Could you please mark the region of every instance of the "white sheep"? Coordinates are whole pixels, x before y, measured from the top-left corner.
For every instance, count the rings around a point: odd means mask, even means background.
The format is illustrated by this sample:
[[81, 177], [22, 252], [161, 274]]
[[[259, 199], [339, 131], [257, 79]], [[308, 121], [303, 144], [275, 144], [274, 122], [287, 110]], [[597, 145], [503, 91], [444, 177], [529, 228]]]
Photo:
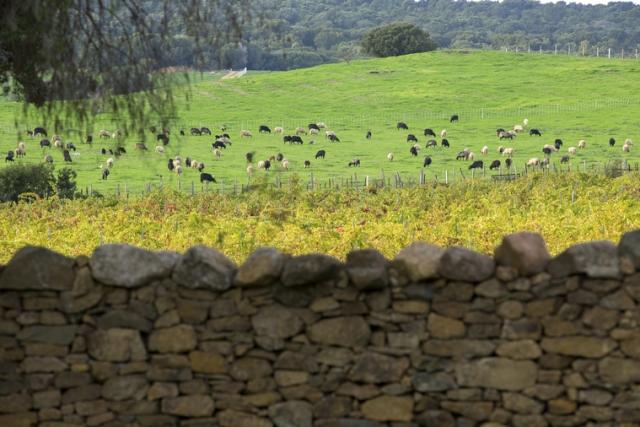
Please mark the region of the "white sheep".
[[248, 175], [252, 175], [254, 170], [253, 165], [248, 165], [246, 169], [246, 171]]
[[522, 125], [516, 125], [513, 127], [513, 131], [516, 132], [522, 132], [524, 129]]
[[446, 138], [447, 136], [447, 130], [445, 129], [443, 129], [440, 133], [441, 138]]
[[252, 137], [252, 133], [250, 131], [246, 130], [241, 130], [240, 135], [242, 137]]
[[114, 160], [113, 158], [109, 158], [106, 160], [106, 164], [108, 168], [112, 168], [114, 164]]
[[625, 143], [622, 147], [623, 152], [627, 152], [626, 153], [630, 152], [631, 147], [632, 146]]
[[421, 150], [421, 146], [419, 144], [415, 144], [414, 143], [413, 148], [417, 151]]
[[156, 146], [155, 149], [156, 152], [162, 154], [166, 151], [165, 150], [163, 146]]
[[546, 143], [543, 147], [543, 149], [548, 149], [555, 152], [555, 151], [559, 151], [558, 150], [555, 145], [547, 144]]
[[540, 162], [539, 158], [532, 158], [528, 160], [527, 165], [528, 166], [537, 166], [541, 163]]
[[529, 121], [526, 117], [523, 121], [523, 127], [527, 127], [529, 123]]
[[309, 130], [309, 134], [312, 135], [318, 135], [319, 133], [318, 129], [313, 128]]
[[286, 159], [284, 159], [281, 164], [282, 164], [283, 169], [288, 170], [289, 168], [289, 161]]
[[191, 168], [196, 169], [198, 169], [200, 165], [200, 162], [196, 160], [192, 160], [191, 164]]
[[337, 136], [335, 132], [331, 131], [325, 131], [325, 138], [334, 137], [336, 137]]
[[285, 133], [284, 132], [284, 128], [282, 127], [275, 127], [274, 129], [274, 133], [279, 134]]
[[258, 169], [264, 169], [265, 165], [265, 161], [261, 161], [263, 160], [259, 161], [257, 165]]
[[174, 171], [177, 175], [181, 175], [183, 171], [181, 165], [177, 165], [176, 167], [175, 165]]
[[104, 129], [99, 131], [99, 137], [102, 138], [107, 138], [111, 137], [111, 132], [109, 132], [109, 131]]
[[16, 156], [20, 157], [26, 155], [26, 151], [19, 147], [15, 149], [15, 152]]
[[320, 122], [316, 124], [318, 127], [318, 128], [322, 129], [326, 128], [326, 124], [322, 122]]
[[467, 158], [469, 161], [473, 161], [475, 158], [475, 154], [473, 152], [469, 152]]
[[481, 154], [483, 155], [487, 155], [489, 150], [489, 147], [485, 145], [481, 150]]
[[387, 158], [389, 161], [393, 161], [394, 158], [394, 154], [392, 153], [388, 153]]
[[306, 129], [302, 127], [297, 127], [296, 130], [296, 135], [298, 135], [302, 134], [306, 135], [307, 133]]
[[62, 140], [61, 136], [56, 134], [57, 135], [53, 135], [52, 140], [52, 141], [56, 142], [54, 141], [62, 141]]
[[24, 151], [26, 151], [26, 144], [23, 142], [19, 142], [18, 144], [18, 148]]
[[176, 157], [173, 161], [174, 166], [180, 166], [182, 162], [181, 159], [177, 158]]
[[63, 148], [63, 143], [62, 141], [57, 139], [53, 141], [54, 147], [59, 148]]
[[631, 139], [627, 138], [624, 143], [625, 144], [631, 146], [633, 146], [633, 141]]
[[502, 153], [503, 156], [513, 157], [514, 151], [514, 149], [510, 147], [509, 148], [505, 148]]
[[583, 149], [586, 148], [586, 141], [584, 140], [580, 140], [578, 143], [578, 147], [579, 149]]
[[575, 155], [577, 154], [577, 150], [576, 147], [568, 147], [568, 150], [567, 150], [570, 155]]
[[217, 148], [213, 150], [213, 152], [216, 158], [220, 158], [222, 153], [220, 149]]

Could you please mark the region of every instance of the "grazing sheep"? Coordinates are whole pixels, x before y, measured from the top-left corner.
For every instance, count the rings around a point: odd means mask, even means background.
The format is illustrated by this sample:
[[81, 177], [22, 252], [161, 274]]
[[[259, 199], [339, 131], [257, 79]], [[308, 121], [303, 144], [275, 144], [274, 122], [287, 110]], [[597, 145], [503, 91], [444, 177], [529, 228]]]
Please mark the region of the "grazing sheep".
[[524, 130], [523, 126], [521, 125], [516, 125], [513, 127], [513, 131], [519, 133], [519, 132], [523, 132]]
[[368, 130], [365, 137], [366, 137], [366, 139], [370, 140], [372, 138], [372, 134], [371, 130]]
[[550, 163], [550, 159], [549, 158], [545, 158], [541, 160], [540, 165], [542, 167], [546, 166], [548, 167]]
[[489, 150], [489, 147], [485, 145], [481, 150], [481, 154], [483, 155], [487, 155]]
[[523, 121], [523, 127], [527, 127], [529, 123], [529, 121], [526, 117]]
[[143, 143], [136, 143], [135, 146], [136, 149], [139, 150], [146, 151], [147, 149], [146, 145]]
[[259, 128], [259, 133], [271, 133], [271, 129], [268, 126], [264, 125], [260, 125]]
[[499, 137], [503, 132], [504, 134], [505, 130], [504, 128], [499, 128], [497, 129], [496, 130], [496, 136], [498, 136]]
[[499, 146], [498, 148], [498, 152], [501, 154], [502, 154], [505, 148], [503, 146]]
[[615, 145], [616, 141], [612, 136], [609, 140], [609, 144], [611, 148], [612, 147]]
[[431, 136], [436, 137], [436, 135], [434, 131], [430, 128], [425, 128], [424, 131], [424, 136]]
[[408, 134], [407, 137], [407, 142], [418, 142], [418, 140], [416, 136], [412, 134]]
[[156, 152], [160, 154], [162, 154], [166, 151], [165, 150], [163, 146], [156, 146], [155, 149]]
[[252, 166], [251, 164], [247, 166], [246, 170], [247, 174], [251, 176], [253, 174], [254, 170], [253, 164]]
[[631, 146], [633, 145], [633, 141], [631, 139], [627, 138], [624, 143], [625, 144]]
[[468, 169], [470, 170], [477, 169], [483, 169], [484, 167], [483, 161], [481, 160], [477, 160], [479, 161], [474, 161], [469, 167]]
[[416, 156], [417, 158], [418, 154], [418, 148], [417, 150], [416, 146], [412, 146], [410, 149], [410, 153], [412, 156]]
[[63, 144], [61, 140], [57, 139], [53, 141], [54, 147], [59, 148], [63, 148]]
[[44, 162], [49, 163], [53, 163], [53, 161], [54, 161], [52, 156], [50, 155], [46, 155], [44, 159]]
[[114, 164], [114, 160], [113, 158], [109, 158], [106, 160], [106, 164], [108, 168], [112, 168]]
[[284, 132], [284, 128], [282, 127], [275, 127], [274, 129], [274, 133], [279, 134], [283, 134]]
[[393, 161], [394, 158], [394, 154], [392, 153], [388, 153], [387, 158], [389, 161]]
[[516, 137], [516, 133], [513, 131], [503, 131], [498, 134], [500, 140], [505, 139], [509, 139], [513, 140], [514, 137]]
[[307, 135], [307, 130], [305, 128], [301, 127], [297, 127], [296, 130], [296, 135], [300, 135], [302, 134]]
[[551, 149], [547, 147], [546, 147], [542, 149], [542, 152], [547, 156], [551, 155], [551, 154], [554, 150]]
[[284, 160], [284, 157], [282, 153], [278, 153], [276, 156], [276, 160], [280, 162]]
[[538, 166], [540, 163], [540, 159], [538, 158], [532, 158], [528, 160], [526, 164], [528, 166]]
[[354, 158], [353, 160], [349, 162], [348, 166], [351, 167], [359, 167], [360, 165], [360, 160], [358, 158]]
[[63, 154], [64, 161], [70, 163], [72, 162], [71, 155], [70, 157], [70, 152], [66, 149], [64, 149]]
[[505, 156], [509, 157], [513, 157], [514, 151], [514, 149], [510, 147], [508, 148], [504, 148], [503, 152], [502, 150], [502, 155]]
[[539, 129], [533, 128], [529, 131], [529, 135], [532, 136], [542, 136], [542, 134]]
[[557, 147], [553, 145], [547, 144], [546, 143], [543, 147], [543, 151], [545, 149], [547, 149], [553, 152], [558, 151]]
[[245, 154], [245, 158], [248, 164], [253, 162], [253, 158], [255, 154], [255, 152], [249, 152]]
[[577, 150], [576, 147], [568, 147], [568, 148], [567, 152], [568, 150], [569, 155], [575, 155], [577, 154]]
[[311, 166], [311, 162], [309, 160], [305, 160], [304, 162], [304, 166], [305, 168], [309, 168]]
[[13, 151], [9, 151], [8, 150], [7, 155], [5, 158], [5, 162], [9, 161], [12, 162], [14, 161], [14, 153]]
[[566, 155], [563, 155], [561, 158], [560, 162], [563, 163], [569, 163], [570, 159], [570, 156]]
[[475, 154], [472, 152], [468, 152], [467, 160], [474, 161], [475, 158]]
[[315, 129], [310, 129], [309, 132], [310, 135], [317, 135], [319, 134], [319, 130]]
[[507, 158], [505, 161], [505, 166], [510, 169], [512, 164], [512, 160], [511, 158]]
[[326, 124], [322, 122], [320, 122], [316, 124], [319, 129], [323, 129], [326, 128]]
[[409, 129], [407, 124], [403, 122], [398, 122], [396, 128], [398, 130], [407, 130]]
[[630, 152], [631, 146], [632, 145], [624, 144], [623, 144], [622, 148], [623, 152], [628, 152], [626, 153]]
[[268, 160], [271, 162], [275, 162], [276, 160], [276, 156], [272, 156], [274, 155], [270, 156]]
[[15, 154], [18, 158], [19, 157], [25, 156], [26, 154], [25, 150], [21, 149], [23, 148], [18, 147], [17, 149], [16, 147]]
[[213, 182], [214, 183], [218, 182], [216, 181], [214, 176], [208, 173], [201, 173], [200, 176], [200, 182], [202, 183], [206, 182], [208, 184]]
[[458, 122], [459, 120], [459, 115], [457, 114], [453, 114], [455, 115], [452, 115], [450, 119], [450, 123]]
[[584, 140], [580, 140], [578, 143], [578, 148], [581, 149], [585, 149], [586, 147], [586, 141]]
[[440, 132], [440, 137], [442, 138], [446, 138], [447, 136], [447, 131], [448, 130], [444, 129]]
[[[102, 176], [102, 180], [107, 180], [108, 177], [110, 173], [109, 169], [102, 169]], [[102, 168], [102, 166], [100, 167]]]
[[167, 166], [169, 171], [173, 171], [175, 167], [173, 159], [168, 159], [168, 163]]
[[451, 147], [450, 146], [448, 139], [444, 138], [443, 138], [441, 142], [441, 146], [447, 148]]
[[260, 160], [257, 164], [258, 169], [264, 169], [265, 165], [265, 161]]
[[241, 130], [240, 135], [242, 137], [252, 137], [252, 133], [250, 131], [246, 130]]
[[491, 170], [500, 168], [501, 164], [501, 161], [499, 160], [495, 160], [490, 164], [490, 168], [489, 169]]
[[324, 150], [320, 150], [316, 153], [315, 158], [316, 159], [320, 158], [324, 159], [326, 154], [326, 151]]
[[213, 151], [214, 154], [216, 158], [220, 158], [222, 154], [220, 149], [216, 148]]
[[325, 138], [330, 138], [338, 136], [334, 133], [336, 132], [330, 131], [325, 131]]
[[283, 169], [288, 170], [289, 168], [289, 161], [285, 159], [284, 159], [281, 164]]
[[200, 162], [196, 160], [193, 160], [191, 163], [191, 168], [194, 169], [199, 169], [200, 167]]
[[432, 140], [427, 141], [426, 146], [424, 147], [428, 148], [433, 147], [437, 147], [437, 141], [432, 139]]
[[177, 165], [174, 170], [176, 174], [180, 176], [182, 173], [182, 167], [181, 165]]

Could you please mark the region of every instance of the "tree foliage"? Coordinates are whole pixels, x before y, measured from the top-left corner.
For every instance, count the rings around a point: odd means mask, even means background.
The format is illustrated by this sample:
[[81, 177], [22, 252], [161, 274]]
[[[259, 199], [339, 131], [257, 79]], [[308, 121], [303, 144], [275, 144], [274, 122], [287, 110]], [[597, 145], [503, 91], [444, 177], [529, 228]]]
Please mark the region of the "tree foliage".
[[26, 164], [16, 164], [0, 169], [0, 202], [6, 202], [10, 201], [17, 202], [21, 194], [32, 193], [42, 198], [47, 197], [53, 194], [53, 188], [55, 181], [53, 173], [53, 168], [51, 165], [43, 164], [30, 165]]
[[415, 25], [407, 23], [397, 23], [374, 29], [365, 35], [362, 42], [362, 46], [364, 51], [374, 56], [383, 57], [394, 56], [431, 51], [437, 49], [435, 43], [429, 38], [429, 34]]

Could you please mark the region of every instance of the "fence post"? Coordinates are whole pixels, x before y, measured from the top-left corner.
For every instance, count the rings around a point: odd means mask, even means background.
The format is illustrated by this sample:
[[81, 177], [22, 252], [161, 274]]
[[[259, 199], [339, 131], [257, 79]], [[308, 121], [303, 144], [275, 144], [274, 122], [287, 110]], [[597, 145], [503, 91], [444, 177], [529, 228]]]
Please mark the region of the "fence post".
[[612, 58], [611, 57], [611, 50], [612, 49], [608, 48], [608, 59]]
[[557, 44], [555, 44], [554, 51], [554, 55], [557, 55]]
[[599, 47], [596, 47], [596, 56], [599, 57]]
[[624, 49], [622, 49], [621, 52], [621, 59], [624, 59]]
[[448, 184], [448, 170], [445, 170], [445, 184], [449, 185]]

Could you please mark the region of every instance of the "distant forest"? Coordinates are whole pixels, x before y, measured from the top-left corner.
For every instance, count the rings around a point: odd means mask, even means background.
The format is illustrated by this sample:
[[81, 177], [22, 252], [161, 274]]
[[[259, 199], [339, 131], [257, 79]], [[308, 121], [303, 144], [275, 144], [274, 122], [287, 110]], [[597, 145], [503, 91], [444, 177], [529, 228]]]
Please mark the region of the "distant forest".
[[[627, 2], [617, 2], [596, 6], [564, 3], [544, 4], [529, 0], [480, 1], [476, 2], [460, 0], [255, 0], [252, 25], [246, 32], [242, 43], [224, 46], [208, 53], [203, 68], [243, 68], [266, 70], [283, 70], [311, 66], [323, 63], [349, 60], [361, 57], [360, 42], [364, 34], [373, 28], [399, 21], [413, 23], [427, 31], [440, 48], [512, 48], [553, 50], [556, 44], [565, 51], [570, 44], [573, 51], [592, 50], [596, 48], [633, 51], [640, 46], [640, 6]], [[190, 52], [190, 39], [176, 29], [174, 54], [170, 56], [169, 65], [193, 67], [193, 56]]]

